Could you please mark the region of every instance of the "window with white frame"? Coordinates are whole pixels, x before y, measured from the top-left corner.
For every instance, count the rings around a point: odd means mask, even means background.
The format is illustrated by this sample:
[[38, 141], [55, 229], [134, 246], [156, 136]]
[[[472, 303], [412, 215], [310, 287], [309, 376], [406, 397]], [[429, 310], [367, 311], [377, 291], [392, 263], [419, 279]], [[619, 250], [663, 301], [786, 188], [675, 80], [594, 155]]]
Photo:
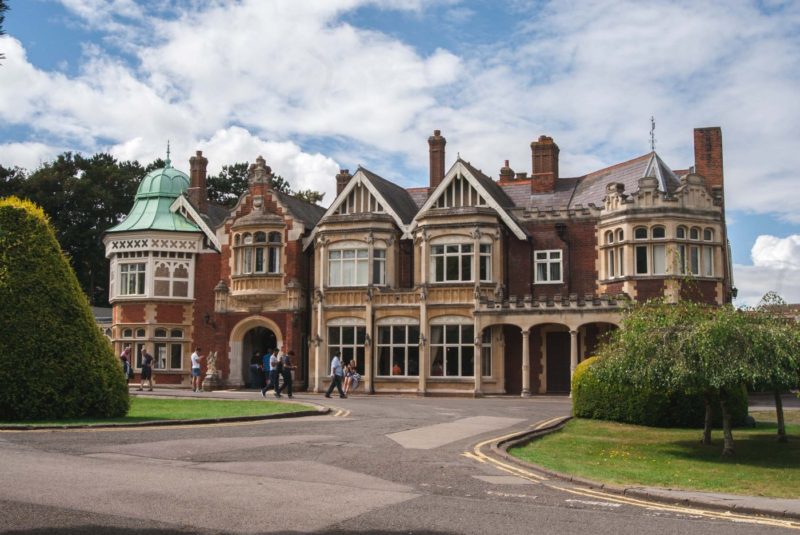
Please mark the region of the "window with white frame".
[[474, 325], [434, 325], [430, 327], [431, 376], [464, 377], [474, 376]]
[[281, 232], [260, 232], [237, 234], [234, 239], [234, 247], [236, 251], [236, 273], [240, 275], [259, 274], [279, 274], [281, 270], [280, 262], [282, 246]]
[[419, 376], [419, 325], [404, 324], [397, 325], [382, 325], [378, 326], [377, 352], [376, 356], [378, 376], [395, 376]]
[[535, 283], [539, 284], [558, 283], [562, 282], [562, 250], [542, 250], [534, 252], [535, 270]]
[[361, 249], [341, 249], [329, 251], [329, 260], [328, 264], [329, 282], [329, 286], [364, 286], [368, 284], [368, 249], [365, 248]]
[[157, 259], [155, 263], [154, 276], [153, 275], [154, 285], [153, 291], [155, 296], [164, 297], [188, 297], [189, 293], [189, 273], [188, 264], [185, 262]]
[[701, 241], [708, 242], [713, 240], [714, 233], [713, 229], [694, 227], [688, 228], [679, 225], [676, 234], [676, 238], [682, 241], [676, 244], [676, 267], [675, 271], [677, 274], [707, 277], [714, 277], [714, 249], [713, 245], [698, 243]]
[[492, 244], [479, 244], [479, 276], [481, 281], [492, 281], [492, 272], [491, 268], [492, 262]]
[[453, 244], [431, 245], [431, 261], [432, 280], [435, 282], [467, 282], [473, 280], [472, 273], [473, 248], [472, 244], [463, 243], [459, 244]]
[[386, 285], [386, 249], [373, 249], [372, 274], [372, 283], [376, 285]]
[[178, 370], [183, 368], [183, 329], [175, 329], [157, 328], [154, 333], [154, 367], [157, 369], [173, 369]]
[[145, 295], [146, 270], [146, 263], [122, 263], [120, 266], [120, 295]]
[[330, 369], [330, 362], [337, 351], [340, 354], [343, 366], [355, 359], [357, 371], [361, 374], [364, 375], [364, 363], [366, 332], [366, 326], [350, 325], [333, 325], [328, 327], [328, 347], [329, 353], [328, 370], [324, 373], [328, 374]]

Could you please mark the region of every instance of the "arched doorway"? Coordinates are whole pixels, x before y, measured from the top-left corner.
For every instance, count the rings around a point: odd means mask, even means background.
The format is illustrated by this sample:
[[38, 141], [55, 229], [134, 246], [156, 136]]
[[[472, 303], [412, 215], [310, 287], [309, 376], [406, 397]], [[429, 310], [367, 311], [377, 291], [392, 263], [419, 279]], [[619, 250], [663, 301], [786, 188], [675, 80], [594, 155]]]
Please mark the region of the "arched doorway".
[[250, 365], [255, 352], [264, 353], [277, 347], [280, 348], [283, 344], [283, 336], [280, 328], [273, 320], [260, 316], [251, 316], [239, 322], [231, 331], [229, 340], [230, 374], [228, 380], [230, 386], [241, 386], [250, 382]]
[[[251, 366], [261, 364], [263, 356], [277, 347], [277, 338], [273, 331], [265, 327], [257, 326], [246, 332], [243, 338], [242, 345], [242, 355], [245, 360], [249, 359], [246, 363]], [[250, 381], [249, 365], [247, 369], [243, 369], [243, 380], [247, 385]]]

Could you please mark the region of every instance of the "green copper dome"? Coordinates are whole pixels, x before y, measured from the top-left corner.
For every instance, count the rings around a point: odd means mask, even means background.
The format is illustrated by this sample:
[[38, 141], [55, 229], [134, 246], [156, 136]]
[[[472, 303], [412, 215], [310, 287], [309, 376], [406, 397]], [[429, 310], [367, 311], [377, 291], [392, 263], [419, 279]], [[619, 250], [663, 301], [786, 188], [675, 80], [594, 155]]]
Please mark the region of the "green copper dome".
[[106, 232], [124, 232], [146, 230], [182, 231], [186, 232], [199, 231], [199, 227], [179, 214], [171, 212], [170, 207], [177, 198], [187, 191], [189, 184], [189, 177], [184, 173], [172, 167], [168, 158], [164, 168], [149, 172], [142, 180], [136, 193], [134, 205], [126, 219]]

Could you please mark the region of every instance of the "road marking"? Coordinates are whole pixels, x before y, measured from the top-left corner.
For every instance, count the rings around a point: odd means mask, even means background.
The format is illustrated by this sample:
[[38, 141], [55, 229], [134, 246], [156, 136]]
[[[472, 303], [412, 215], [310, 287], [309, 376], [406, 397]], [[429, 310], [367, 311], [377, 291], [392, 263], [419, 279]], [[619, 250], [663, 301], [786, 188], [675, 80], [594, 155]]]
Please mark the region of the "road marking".
[[508, 493], [493, 491], [486, 491], [486, 494], [498, 496], [502, 497], [519, 498], [523, 498], [535, 500], [539, 496], [522, 494]]
[[[760, 525], [800, 530], [800, 522], [796, 521], [758, 517], [727, 511], [715, 511], [685, 506], [671, 505], [609, 493], [589, 488], [573, 488], [560, 486], [552, 483], [546, 483], [547, 478], [539, 475], [527, 469], [510, 465], [493, 457], [484, 454], [481, 450], [490, 443], [503, 441], [519, 434], [518, 432], [505, 435], [484, 441], [476, 445], [472, 452], [464, 452], [463, 456], [494, 465], [499, 470], [543, 484], [552, 489], [587, 498], [603, 500], [612, 504], [627, 505], [658, 511], [662, 511], [710, 519], [723, 520], [740, 523]], [[539, 429], [548, 425], [555, 419], [550, 419], [533, 425], [534, 429]]]
[[572, 499], [568, 499], [564, 501], [567, 503], [577, 503], [582, 504], [599, 506], [606, 507], [617, 508], [621, 507], [621, 504], [612, 503], [596, 501], [584, 500]]

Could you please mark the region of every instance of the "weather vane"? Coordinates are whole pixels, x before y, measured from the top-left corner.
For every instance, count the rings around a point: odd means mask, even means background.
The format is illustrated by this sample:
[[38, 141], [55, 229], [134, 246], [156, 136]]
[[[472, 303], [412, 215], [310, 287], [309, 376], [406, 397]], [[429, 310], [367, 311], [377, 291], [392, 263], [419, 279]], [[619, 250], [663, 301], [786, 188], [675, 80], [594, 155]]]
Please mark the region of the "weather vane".
[[170, 142], [168, 139], [167, 143], [167, 147], [166, 154], [167, 160], [170, 160]]
[[650, 144], [651, 152], [655, 152], [655, 141], [656, 141], [654, 133], [655, 131], [655, 121], [653, 116], [651, 114], [650, 123], [651, 121], [650, 136]]

